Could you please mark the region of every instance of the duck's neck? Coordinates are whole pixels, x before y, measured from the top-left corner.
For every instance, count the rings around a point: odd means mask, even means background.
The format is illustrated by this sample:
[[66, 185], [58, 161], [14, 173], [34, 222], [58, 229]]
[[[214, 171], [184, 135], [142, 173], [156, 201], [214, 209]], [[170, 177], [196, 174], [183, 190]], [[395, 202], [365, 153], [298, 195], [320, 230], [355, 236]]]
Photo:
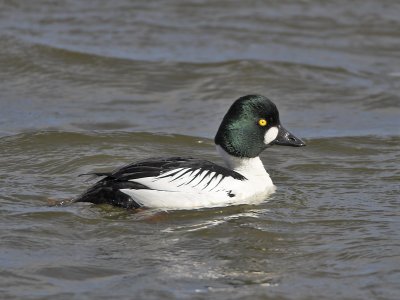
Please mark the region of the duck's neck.
[[220, 146], [216, 145], [217, 150], [220, 155], [223, 159], [228, 167], [233, 170], [245, 176], [245, 177], [252, 176], [263, 176], [267, 175], [269, 176], [265, 169], [263, 164], [259, 156], [252, 158], [242, 158], [233, 156], [229, 154]]

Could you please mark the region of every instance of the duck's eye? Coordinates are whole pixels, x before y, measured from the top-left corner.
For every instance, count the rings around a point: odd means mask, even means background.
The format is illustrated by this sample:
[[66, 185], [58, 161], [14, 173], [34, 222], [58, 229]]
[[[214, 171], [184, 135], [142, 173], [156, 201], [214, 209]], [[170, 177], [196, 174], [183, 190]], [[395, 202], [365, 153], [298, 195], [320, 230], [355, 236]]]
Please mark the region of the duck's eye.
[[259, 119], [258, 124], [263, 127], [267, 125], [267, 121], [266, 120], [262, 118], [263, 119]]

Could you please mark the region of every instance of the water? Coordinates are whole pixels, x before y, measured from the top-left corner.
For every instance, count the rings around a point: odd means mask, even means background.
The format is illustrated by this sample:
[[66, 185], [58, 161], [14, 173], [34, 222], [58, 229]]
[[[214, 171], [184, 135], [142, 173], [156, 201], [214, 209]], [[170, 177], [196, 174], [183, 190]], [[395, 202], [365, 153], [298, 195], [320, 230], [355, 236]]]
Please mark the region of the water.
[[[150, 1], [133, 3], [129, 1], [23, 1], [9, 0], [0, 2], [0, 296], [5, 299], [256, 299], [398, 299], [400, 295], [400, 215], [399, 211], [400, 105], [400, 4], [395, 1], [272, 1], [266, 2], [180, 1]], [[212, 139], [222, 117], [233, 100], [250, 92], [269, 96], [279, 107], [283, 124], [297, 136], [304, 138], [309, 146], [303, 148], [271, 147], [261, 157], [279, 190], [262, 205], [161, 213], [149, 210], [137, 213], [107, 206], [78, 204], [62, 207], [48, 206], [48, 199], [70, 199], [92, 184], [77, 175], [95, 170], [102, 171], [150, 156], [192, 155], [222, 163], [214, 149]]]

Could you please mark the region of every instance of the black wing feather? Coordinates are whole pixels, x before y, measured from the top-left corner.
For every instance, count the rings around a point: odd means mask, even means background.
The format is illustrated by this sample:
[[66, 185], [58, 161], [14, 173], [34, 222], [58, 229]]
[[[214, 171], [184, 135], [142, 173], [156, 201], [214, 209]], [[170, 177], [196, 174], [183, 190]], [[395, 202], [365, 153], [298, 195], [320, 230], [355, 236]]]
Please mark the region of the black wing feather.
[[195, 176], [200, 176], [204, 170], [210, 173], [215, 172], [217, 176], [220, 174], [224, 177], [232, 177], [239, 180], [245, 180], [246, 178], [242, 175], [232, 170], [216, 164], [210, 161], [193, 158], [172, 157], [170, 158], [155, 158], [143, 160], [123, 167], [112, 172], [110, 176], [114, 178], [130, 180], [130, 176], [135, 176], [136, 173], [141, 172], [146, 172], [151, 173], [153, 177], [159, 176], [163, 178], [176, 175], [180, 170], [176, 172], [162, 176], [162, 174], [177, 168], [187, 168], [188, 170], [182, 173], [179, 177], [189, 172], [193, 172], [197, 170], [201, 170]]

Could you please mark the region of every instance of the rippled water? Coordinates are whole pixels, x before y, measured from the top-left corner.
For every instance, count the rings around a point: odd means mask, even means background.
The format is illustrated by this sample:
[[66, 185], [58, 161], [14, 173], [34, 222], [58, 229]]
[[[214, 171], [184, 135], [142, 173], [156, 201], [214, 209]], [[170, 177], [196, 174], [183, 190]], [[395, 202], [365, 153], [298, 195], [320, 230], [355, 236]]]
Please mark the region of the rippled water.
[[[200, 1], [150, 1], [133, 3], [129, 1], [23, 1], [0, 1], [0, 296], [5, 299], [110, 299], [398, 299], [400, 294], [400, 212], [399, 208], [400, 156], [400, 5], [395, 1], [250, 1], [246, 2]], [[111, 207], [79, 204], [61, 207], [48, 206], [48, 199], [71, 199], [92, 183], [77, 175], [95, 170], [108, 170], [132, 161], [152, 156], [191, 155], [222, 163], [214, 149], [212, 139], [222, 117], [233, 100], [250, 92], [269, 96], [280, 108], [282, 124], [309, 144], [304, 148], [271, 147], [261, 157], [279, 190], [261, 205], [162, 213], [150, 210], [137, 213]]]

